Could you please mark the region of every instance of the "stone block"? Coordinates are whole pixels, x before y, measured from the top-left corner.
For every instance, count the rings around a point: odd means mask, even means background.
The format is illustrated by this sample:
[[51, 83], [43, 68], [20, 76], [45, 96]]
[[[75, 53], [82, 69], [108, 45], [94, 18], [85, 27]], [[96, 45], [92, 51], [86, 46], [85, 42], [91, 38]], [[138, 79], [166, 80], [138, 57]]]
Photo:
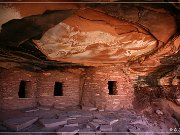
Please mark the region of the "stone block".
[[34, 112], [39, 110], [40, 109], [35, 107], [33, 108], [29, 108], [22, 110], [27, 113], [30, 112]]
[[82, 117], [78, 117], [77, 119], [78, 123], [87, 123], [93, 119], [92, 117], [86, 116], [88, 117], [84, 116]]
[[89, 112], [84, 112], [82, 113], [82, 117], [88, 117], [93, 118], [93, 116], [92, 112], [87, 111]]
[[74, 135], [78, 133], [79, 129], [76, 127], [65, 127], [58, 129], [56, 132], [57, 135]]
[[83, 128], [85, 129], [80, 129], [78, 133], [80, 135], [95, 135], [95, 132], [91, 129]]
[[39, 122], [40, 123], [45, 127], [48, 128], [57, 127], [58, 126], [67, 124], [67, 118], [63, 118], [65, 119], [40, 119]]
[[87, 117], [89, 116], [85, 117], [87, 116], [81, 116], [83, 117], [72, 118], [68, 118], [67, 124], [68, 123], [69, 124], [73, 124], [77, 123], [82, 124], [83, 123], [87, 123], [92, 120], [92, 117]]
[[91, 129], [91, 128], [87, 123], [86, 128]]
[[103, 124], [107, 124], [107, 122], [103, 120], [99, 119], [93, 119], [93, 122], [97, 123], [101, 125]]
[[100, 131], [105, 132], [112, 132], [112, 126], [110, 125], [101, 125], [100, 127]]
[[78, 120], [75, 118], [71, 118], [67, 120], [67, 124], [73, 124], [78, 123]]
[[62, 118], [72, 119], [74, 118], [69, 118], [67, 114], [56, 114], [56, 115], [59, 119]]
[[66, 108], [61, 105], [54, 105], [55, 110], [56, 109], [65, 110], [65, 109]]
[[112, 125], [118, 122], [120, 120], [116, 119], [107, 119], [109, 118], [105, 119], [107, 118], [103, 119], [106, 123], [107, 124]]
[[136, 135], [136, 132], [142, 132], [140, 130], [133, 128], [129, 128], [128, 131], [129, 132], [132, 134], [135, 134]]
[[[77, 118], [71, 117], [67, 117], [67, 120], [77, 120]], [[63, 118], [64, 118], [64, 117], [63, 116]]]
[[82, 116], [80, 112], [72, 111], [67, 113], [69, 117], [75, 117], [73, 118], [80, 117]]
[[143, 125], [147, 125], [146, 121], [145, 121], [141, 119], [140, 120], [136, 120], [136, 121], [129, 123], [132, 125], [140, 124]]
[[99, 112], [104, 112], [104, 109], [98, 109]]
[[80, 125], [77, 123], [72, 124], [64, 125], [64, 127], [78, 127]]
[[96, 130], [101, 126], [97, 123], [93, 122], [89, 122], [88, 124], [92, 129]]
[[38, 120], [38, 117], [23, 117], [19, 118], [16, 118], [5, 120], [3, 123], [5, 126], [14, 131], [19, 131], [31, 125]]
[[100, 113], [95, 113], [93, 114], [94, 118], [101, 119], [105, 119], [105, 117]]
[[79, 114], [75, 115], [68, 116], [70, 117], [74, 117], [74, 118], [83, 116]]
[[89, 111], [96, 111], [98, 109], [94, 107], [92, 107], [82, 106], [82, 110]]
[[[41, 101], [40, 100], [39, 105], [43, 107], [48, 107], [49, 108], [53, 107], [54, 103], [49, 101], [43, 101], [45, 102]], [[42, 97], [45, 98], [47, 97]]]

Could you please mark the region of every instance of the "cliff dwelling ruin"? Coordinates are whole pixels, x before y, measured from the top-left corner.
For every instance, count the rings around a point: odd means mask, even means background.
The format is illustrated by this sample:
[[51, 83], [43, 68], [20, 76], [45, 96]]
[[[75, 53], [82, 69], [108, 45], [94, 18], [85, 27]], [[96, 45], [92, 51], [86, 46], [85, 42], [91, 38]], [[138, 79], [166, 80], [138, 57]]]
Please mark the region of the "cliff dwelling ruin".
[[32, 134], [85, 135], [93, 135], [97, 134], [106, 135], [112, 134], [159, 135], [180, 134], [180, 23], [180, 1], [176, 0], [172, 1], [168, 0], [136, 2], [132, 2], [126, 3], [122, 1], [112, 0], [96, 1], [90, 2], [85, 0], [77, 1], [59, 1], [55, 3], [46, 1], [35, 3], [24, 0], [19, 3], [19, 1], [8, 2], [1, 0], [0, 9], [0, 102], [0, 134], [8, 134], [18, 132], [18, 134]]

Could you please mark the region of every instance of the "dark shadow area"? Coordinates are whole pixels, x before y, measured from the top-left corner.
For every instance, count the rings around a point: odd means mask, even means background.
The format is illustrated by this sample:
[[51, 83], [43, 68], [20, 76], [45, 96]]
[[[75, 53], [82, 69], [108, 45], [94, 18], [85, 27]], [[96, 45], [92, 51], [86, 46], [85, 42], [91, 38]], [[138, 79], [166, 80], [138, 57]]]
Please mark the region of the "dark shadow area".
[[163, 86], [157, 85], [159, 86], [146, 86], [144, 87], [134, 86], [134, 94], [135, 96], [133, 104], [134, 108], [140, 109], [140, 110], [144, 109], [149, 106], [150, 106], [153, 101], [153, 100], [160, 99], [166, 99], [170, 101], [173, 101], [174, 103], [174, 100], [176, 97], [180, 92], [178, 89], [179, 89], [179, 86], [177, 85], [169, 85]]
[[26, 81], [21, 81], [19, 86], [19, 90], [18, 94], [19, 98], [26, 98]]
[[63, 86], [61, 82], [55, 82], [54, 89], [54, 96], [63, 96], [63, 87], [62, 89]]
[[116, 84], [118, 82], [114, 81], [108, 81], [108, 85], [109, 95], [117, 95]]

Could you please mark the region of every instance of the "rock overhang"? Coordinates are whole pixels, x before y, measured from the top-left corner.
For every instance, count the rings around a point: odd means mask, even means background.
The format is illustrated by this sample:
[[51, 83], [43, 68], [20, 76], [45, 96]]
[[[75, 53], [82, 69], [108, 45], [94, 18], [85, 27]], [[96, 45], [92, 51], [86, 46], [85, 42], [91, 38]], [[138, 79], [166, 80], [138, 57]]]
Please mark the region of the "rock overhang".
[[[1, 62], [0, 66], [7, 69], [15, 67], [24, 68], [28, 70], [46, 70], [63, 68], [74, 67], [100, 66], [115, 65], [119, 65], [133, 79], [139, 78], [136, 76], [146, 76], [146, 81], [155, 79], [156, 81], [172, 72], [175, 74], [179, 64], [179, 19], [179, 10], [171, 4], [125, 4], [101, 3], [91, 4], [73, 3], [71, 4], [56, 5], [50, 4], [42, 4], [40, 7], [38, 4], [34, 10], [30, 10], [27, 5], [12, 5], [13, 9], [18, 10], [21, 15], [22, 19], [11, 20], [3, 25], [0, 35], [1, 41]], [[23, 7], [27, 7], [28, 13], [23, 12]]]
[[39, 50], [40, 50], [46, 55], [48, 59], [53, 60], [71, 62], [90, 65], [93, 64], [93, 65], [104, 64], [125, 63], [130, 60], [145, 54], [152, 51], [156, 48], [158, 44], [155, 38], [152, 36], [144, 29], [132, 23], [109, 16], [101, 12], [89, 8], [85, 9], [79, 11], [75, 14], [64, 20], [52, 28], [45, 32], [45, 33], [40, 40], [33, 40]]

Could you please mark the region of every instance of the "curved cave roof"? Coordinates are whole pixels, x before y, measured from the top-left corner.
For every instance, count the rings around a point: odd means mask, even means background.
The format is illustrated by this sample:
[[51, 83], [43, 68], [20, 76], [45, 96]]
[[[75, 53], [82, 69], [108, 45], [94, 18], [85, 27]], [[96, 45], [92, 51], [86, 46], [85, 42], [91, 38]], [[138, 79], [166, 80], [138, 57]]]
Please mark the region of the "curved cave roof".
[[[14, 3], [6, 3], [0, 5], [1, 14], [0, 25], [1, 23], [0, 42], [0, 68], [7, 69], [17, 67], [33, 71], [54, 69], [70, 67], [90, 67], [114, 65], [118, 65], [124, 67], [131, 76], [146, 76], [146, 81], [150, 83], [157, 84], [157, 80], [174, 73], [177, 79], [179, 75], [180, 51], [180, 38], [179, 34], [180, 30], [180, 11], [178, 3], [102, 3], [74, 3], [35, 3], [24, 3], [20, 4]], [[155, 79], [152, 83], [152, 78]]]

